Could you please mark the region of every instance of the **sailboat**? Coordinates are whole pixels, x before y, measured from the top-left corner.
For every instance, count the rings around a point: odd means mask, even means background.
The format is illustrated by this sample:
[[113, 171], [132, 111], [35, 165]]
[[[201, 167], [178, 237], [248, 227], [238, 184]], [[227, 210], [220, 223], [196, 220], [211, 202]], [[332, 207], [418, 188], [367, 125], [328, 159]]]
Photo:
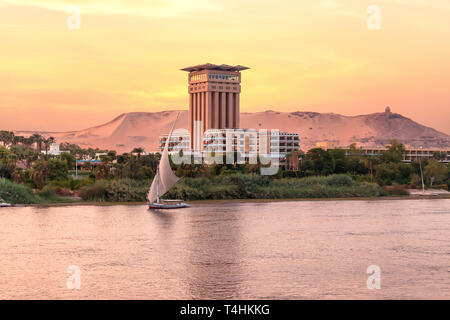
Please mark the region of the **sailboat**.
[[179, 179], [173, 172], [170, 166], [168, 155], [169, 142], [172, 134], [173, 129], [177, 120], [176, 119], [166, 141], [164, 149], [158, 166], [157, 171], [152, 183], [147, 197], [149, 209], [171, 209], [186, 208], [190, 206], [182, 200], [171, 200], [161, 199], [161, 197], [175, 185]]

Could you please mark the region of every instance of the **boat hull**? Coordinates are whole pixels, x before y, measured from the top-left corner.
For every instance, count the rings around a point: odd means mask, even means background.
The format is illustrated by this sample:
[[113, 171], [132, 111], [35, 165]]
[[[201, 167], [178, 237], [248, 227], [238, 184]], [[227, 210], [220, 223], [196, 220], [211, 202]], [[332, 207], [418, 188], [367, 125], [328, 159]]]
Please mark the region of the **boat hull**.
[[160, 203], [150, 203], [149, 205], [148, 203], [149, 209], [175, 209], [188, 208], [191, 206], [185, 203], [172, 204]]

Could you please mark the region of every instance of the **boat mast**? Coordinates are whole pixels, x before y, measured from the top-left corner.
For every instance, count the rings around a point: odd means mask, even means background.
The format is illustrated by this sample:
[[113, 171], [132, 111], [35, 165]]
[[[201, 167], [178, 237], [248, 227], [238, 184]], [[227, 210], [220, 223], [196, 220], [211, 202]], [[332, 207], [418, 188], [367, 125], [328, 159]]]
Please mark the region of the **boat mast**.
[[424, 179], [422, 166], [421, 162], [421, 158], [419, 157], [420, 172], [421, 174], [422, 189], [422, 193], [423, 195], [425, 194], [425, 190]]
[[160, 202], [159, 195], [159, 166], [157, 169], [157, 175], [156, 173], [155, 178], [157, 178], [156, 185], [157, 202], [158, 203]]

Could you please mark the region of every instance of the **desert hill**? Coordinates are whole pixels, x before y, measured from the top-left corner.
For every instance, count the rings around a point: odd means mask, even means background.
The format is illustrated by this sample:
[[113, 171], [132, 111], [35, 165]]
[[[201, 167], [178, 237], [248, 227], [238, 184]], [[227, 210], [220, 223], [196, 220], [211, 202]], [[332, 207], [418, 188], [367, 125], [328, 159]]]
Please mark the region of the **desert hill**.
[[[384, 146], [392, 139], [396, 139], [412, 147], [437, 148], [450, 148], [450, 136], [446, 134], [420, 124], [399, 114], [387, 112], [356, 116], [347, 116], [331, 113], [301, 112], [283, 112], [269, 111], [254, 113], [241, 113], [241, 127], [257, 129], [263, 128], [300, 133], [301, 147], [305, 151], [315, 146], [316, 142], [331, 142], [337, 145], [346, 146], [355, 143], [362, 146]], [[66, 142], [75, 143], [85, 148], [90, 147], [98, 147], [102, 149], [113, 149], [119, 152], [128, 152], [135, 147], [144, 147], [146, 151], [156, 151], [159, 136], [168, 133], [179, 111], [164, 111], [151, 113], [144, 112], [124, 113], [105, 124], [79, 131], [63, 132], [39, 132], [45, 136], [54, 136], [58, 142]], [[181, 111], [176, 128], [188, 128], [188, 110]], [[19, 131], [15, 134], [28, 135], [35, 132]]]

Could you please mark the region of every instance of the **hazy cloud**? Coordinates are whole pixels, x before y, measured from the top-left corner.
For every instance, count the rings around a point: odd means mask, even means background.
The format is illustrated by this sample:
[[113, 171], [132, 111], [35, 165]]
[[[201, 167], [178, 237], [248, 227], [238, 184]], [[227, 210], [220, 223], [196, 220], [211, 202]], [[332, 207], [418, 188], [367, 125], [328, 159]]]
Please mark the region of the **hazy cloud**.
[[356, 9], [352, 9], [349, 5], [345, 5], [335, 0], [322, 0], [318, 1], [316, 0], [314, 1], [310, 1], [309, 8], [319, 11], [325, 14], [338, 15], [349, 16], [359, 18], [363, 18], [365, 17], [364, 13], [359, 11]]
[[82, 14], [109, 15], [129, 15], [155, 17], [165, 17], [176, 16], [199, 11], [219, 11], [223, 9], [215, 4], [210, 0], [150, 0], [146, 1], [138, 0], [41, 0], [37, 1], [33, 0], [0, 0], [0, 5], [7, 6], [18, 6], [35, 7], [48, 10], [58, 11], [62, 11], [66, 12], [67, 7], [75, 5], [80, 7]]
[[393, 2], [404, 5], [415, 6], [428, 7], [437, 8], [441, 8], [450, 9], [450, 2], [447, 0], [393, 0]]

